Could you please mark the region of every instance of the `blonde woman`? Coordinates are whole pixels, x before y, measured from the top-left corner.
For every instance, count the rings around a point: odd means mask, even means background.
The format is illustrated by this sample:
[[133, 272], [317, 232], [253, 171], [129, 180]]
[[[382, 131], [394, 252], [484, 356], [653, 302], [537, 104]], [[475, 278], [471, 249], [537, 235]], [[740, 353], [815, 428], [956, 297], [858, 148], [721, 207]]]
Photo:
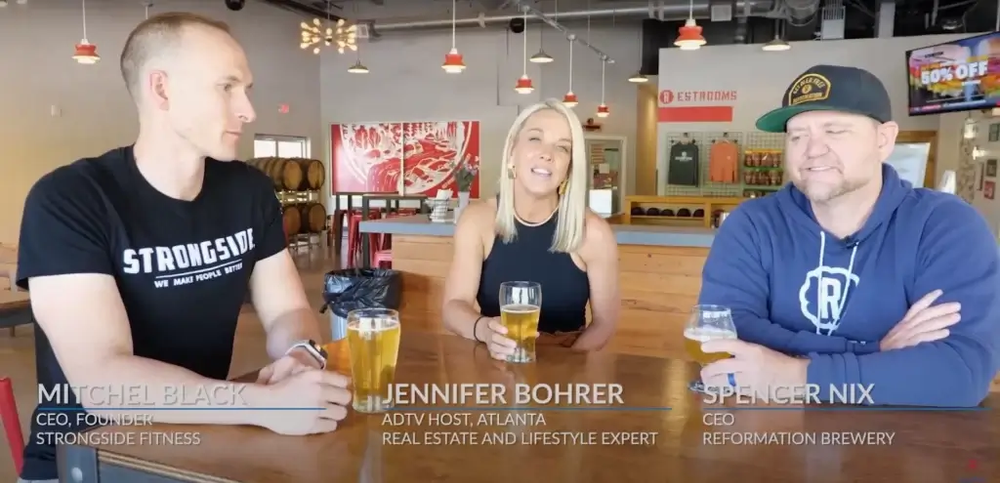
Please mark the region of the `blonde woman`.
[[[540, 283], [543, 292], [539, 328], [542, 339], [554, 335], [564, 344], [585, 352], [603, 348], [613, 334], [619, 311], [618, 258], [615, 236], [607, 222], [589, 210], [586, 203], [588, 167], [586, 161], [582, 127], [576, 115], [558, 101], [550, 100], [522, 110], [509, 131], [504, 148], [497, 198], [472, 204], [463, 211], [455, 232], [453, 263], [446, 284], [443, 311], [444, 325], [455, 334], [487, 344], [492, 357], [503, 360], [513, 352], [514, 342], [504, 336], [506, 332], [500, 323], [499, 291], [501, 283], [509, 281], [528, 281]], [[585, 308], [589, 301], [593, 320], [587, 325]]]

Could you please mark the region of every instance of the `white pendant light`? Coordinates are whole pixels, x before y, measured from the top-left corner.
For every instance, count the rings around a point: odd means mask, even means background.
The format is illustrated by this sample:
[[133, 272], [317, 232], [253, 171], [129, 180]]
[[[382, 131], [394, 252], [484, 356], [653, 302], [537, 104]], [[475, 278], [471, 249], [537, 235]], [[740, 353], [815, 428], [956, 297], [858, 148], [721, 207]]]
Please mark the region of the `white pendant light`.
[[762, 50], [771, 52], [782, 51], [786, 51], [791, 49], [791, 45], [785, 41], [779, 38], [775, 38], [762, 46]]
[[786, 51], [791, 49], [791, 45], [786, 41], [782, 39], [780, 34], [781, 32], [781, 24], [779, 20], [775, 20], [775, 38], [762, 46], [762, 50], [772, 52]]
[[642, 74], [641, 70], [642, 62], [642, 50], [643, 46], [642, 37], [642, 31], [640, 28], [638, 41], [639, 45], [639, 63], [640, 67], [638, 71], [628, 78], [628, 81], [632, 83], [645, 83], [649, 80], [646, 76]]
[[529, 59], [531, 63], [546, 64], [554, 62], [554, 58], [544, 52], [544, 26], [540, 26], [539, 35], [539, 39], [540, 47], [538, 53], [535, 54]]
[[366, 66], [362, 64], [360, 59], [358, 59], [355, 64], [348, 68], [348, 72], [355, 74], [366, 74], [370, 72]]
[[554, 58], [549, 55], [540, 49], [538, 53], [534, 54], [529, 60], [533, 63], [545, 64], [554, 62]]
[[640, 72], [636, 72], [636, 73], [629, 77], [628, 81], [634, 83], [645, 83], [649, 81], [648, 77], [647, 77]]
[[[356, 45], [356, 62], [352, 66], [347, 69], [348, 73], [355, 74], [368, 74], [369, 70], [361, 61], [360, 47]], [[355, 15], [357, 18], [357, 2], [353, 6]]]

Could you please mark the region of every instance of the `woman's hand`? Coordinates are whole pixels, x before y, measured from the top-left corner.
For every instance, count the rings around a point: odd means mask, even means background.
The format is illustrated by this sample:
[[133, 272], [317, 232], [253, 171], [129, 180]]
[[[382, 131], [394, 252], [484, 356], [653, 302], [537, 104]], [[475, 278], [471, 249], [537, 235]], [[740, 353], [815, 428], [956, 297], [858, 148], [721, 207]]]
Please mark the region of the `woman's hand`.
[[486, 319], [486, 334], [480, 339], [486, 342], [491, 357], [498, 360], [505, 360], [514, 353], [516, 346], [516, 342], [506, 337], [507, 329], [502, 325], [499, 317]]

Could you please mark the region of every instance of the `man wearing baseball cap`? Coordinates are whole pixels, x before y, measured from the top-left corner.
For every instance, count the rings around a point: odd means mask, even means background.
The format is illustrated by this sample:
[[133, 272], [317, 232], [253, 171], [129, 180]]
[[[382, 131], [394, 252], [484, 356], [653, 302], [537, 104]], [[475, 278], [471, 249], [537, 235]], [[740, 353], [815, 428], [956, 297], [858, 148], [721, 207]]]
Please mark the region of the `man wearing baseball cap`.
[[785, 92], [779, 107], [757, 120], [758, 130], [786, 133], [785, 168], [790, 183], [772, 196], [746, 201], [728, 217], [716, 236], [704, 269], [700, 303], [730, 306], [740, 340], [706, 342], [703, 348], [710, 352], [728, 352], [735, 357], [711, 364], [701, 371], [706, 386], [732, 385], [761, 392], [780, 386], [816, 385], [820, 401], [830, 401], [830, 386], [840, 389], [848, 385], [870, 388], [871, 400], [854, 401], [867, 404], [966, 407], [980, 405], [1000, 364], [1000, 257], [991, 229], [972, 206], [955, 196], [913, 186], [885, 162], [894, 149], [899, 126], [893, 121], [889, 95], [879, 79], [863, 69], [819, 64], [800, 75]]

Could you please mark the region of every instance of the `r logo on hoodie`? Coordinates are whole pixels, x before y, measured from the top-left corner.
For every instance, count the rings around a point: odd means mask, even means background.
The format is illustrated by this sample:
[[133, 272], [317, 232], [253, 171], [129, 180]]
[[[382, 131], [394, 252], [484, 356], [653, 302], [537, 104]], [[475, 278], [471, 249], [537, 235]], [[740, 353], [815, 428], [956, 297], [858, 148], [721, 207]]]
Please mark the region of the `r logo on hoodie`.
[[853, 272], [857, 246], [852, 247], [850, 262], [847, 268], [824, 266], [824, 257], [826, 245], [826, 234], [821, 232], [821, 238], [819, 262], [817, 267], [807, 272], [799, 291], [799, 299], [801, 312], [816, 328], [817, 334], [832, 335], [838, 328], [846, 307], [850, 291], [858, 286], [860, 282], [860, 277]]

